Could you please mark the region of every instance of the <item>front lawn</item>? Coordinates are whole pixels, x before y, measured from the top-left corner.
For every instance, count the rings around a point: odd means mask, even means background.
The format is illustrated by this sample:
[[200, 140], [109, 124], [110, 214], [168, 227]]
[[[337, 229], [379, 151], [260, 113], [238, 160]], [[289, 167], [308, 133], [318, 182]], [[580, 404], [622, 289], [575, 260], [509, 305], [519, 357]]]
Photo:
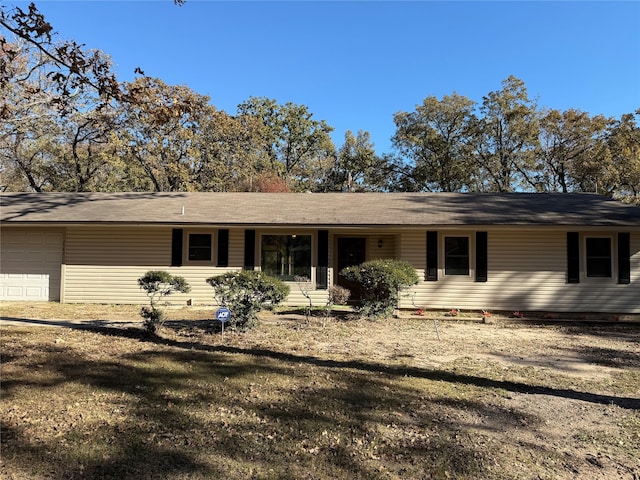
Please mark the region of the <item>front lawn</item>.
[[[190, 311], [188, 320], [170, 322], [156, 340], [136, 328], [108, 325], [95, 329], [2, 326], [2, 381], [0, 402], [2, 451], [0, 478], [15, 479], [403, 479], [507, 479], [640, 478], [640, 332], [636, 325], [500, 325], [453, 320], [439, 323], [440, 342], [432, 321], [419, 318], [380, 320], [314, 320], [308, 325], [303, 318], [269, 314], [256, 330], [243, 334], [225, 333], [223, 337]], [[85, 316], [104, 319], [116, 311], [119, 319], [126, 319], [126, 308], [94, 306]], [[25, 309], [20, 318], [38, 315]]]

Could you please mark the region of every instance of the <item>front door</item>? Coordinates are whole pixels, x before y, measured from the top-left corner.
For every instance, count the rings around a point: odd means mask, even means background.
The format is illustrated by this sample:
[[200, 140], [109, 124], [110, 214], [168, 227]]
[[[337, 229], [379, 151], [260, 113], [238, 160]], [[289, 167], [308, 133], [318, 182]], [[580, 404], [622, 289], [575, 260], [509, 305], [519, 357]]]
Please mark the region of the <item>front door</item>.
[[337, 284], [351, 290], [351, 301], [357, 301], [360, 297], [360, 290], [358, 284], [346, 280], [338, 274], [344, 268], [361, 264], [366, 261], [366, 238], [354, 237], [343, 237], [338, 239], [338, 273]]

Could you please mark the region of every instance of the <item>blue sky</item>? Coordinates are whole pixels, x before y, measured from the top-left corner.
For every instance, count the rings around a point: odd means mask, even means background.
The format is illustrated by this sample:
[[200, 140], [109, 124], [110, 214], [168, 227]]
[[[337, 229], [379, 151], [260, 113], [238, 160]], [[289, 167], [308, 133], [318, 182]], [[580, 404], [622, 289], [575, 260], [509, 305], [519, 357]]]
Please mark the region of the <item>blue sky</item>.
[[[289, 102], [306, 105], [316, 118], [324, 120], [335, 129], [333, 137], [338, 148], [342, 144], [345, 131], [368, 130], [379, 154], [391, 152], [390, 138], [394, 132], [393, 113], [412, 110], [427, 96], [441, 97], [455, 92], [479, 103], [488, 92], [500, 90], [502, 81], [512, 74], [524, 81], [531, 98], [536, 98], [540, 106], [562, 110], [573, 108], [596, 114], [618, 117], [640, 108], [640, 2], [516, 1], [482, 2], [448, 1], [383, 2], [303, 1], [273, 2], [188, 0], [184, 6], [175, 6], [171, 0], [133, 1], [34, 1], [62, 39], [72, 40], [111, 54], [119, 80], [133, 80], [133, 70], [139, 66], [147, 75], [160, 78], [166, 83], [184, 85], [211, 98], [212, 105], [233, 115], [238, 104], [253, 96], [269, 97], [282, 104]], [[28, 3], [0, 0], [4, 8]]]

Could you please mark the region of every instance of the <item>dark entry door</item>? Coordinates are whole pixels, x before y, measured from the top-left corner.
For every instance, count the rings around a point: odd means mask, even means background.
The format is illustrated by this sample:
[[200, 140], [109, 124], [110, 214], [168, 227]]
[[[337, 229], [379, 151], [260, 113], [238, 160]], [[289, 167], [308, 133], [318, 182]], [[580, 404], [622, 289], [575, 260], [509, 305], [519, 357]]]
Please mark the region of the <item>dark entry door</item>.
[[345, 237], [338, 238], [338, 275], [337, 284], [351, 290], [351, 300], [356, 302], [360, 297], [360, 290], [357, 284], [348, 281], [341, 277], [339, 273], [343, 268], [358, 265], [364, 262], [366, 258], [366, 239], [357, 237]]

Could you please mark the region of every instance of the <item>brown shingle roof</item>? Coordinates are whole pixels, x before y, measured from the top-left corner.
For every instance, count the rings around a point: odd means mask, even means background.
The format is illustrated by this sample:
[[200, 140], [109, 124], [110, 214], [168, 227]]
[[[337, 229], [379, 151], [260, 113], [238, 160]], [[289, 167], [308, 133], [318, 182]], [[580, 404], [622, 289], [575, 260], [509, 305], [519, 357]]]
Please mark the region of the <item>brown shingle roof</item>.
[[595, 194], [546, 194], [512, 193], [508, 194], [416, 193], [177, 193], [5, 193], [0, 196], [0, 222], [14, 224], [52, 223], [65, 224], [92, 223], [162, 224], [273, 225], [360, 226], [515, 225], [544, 225], [625, 226], [640, 227], [640, 207], [627, 205]]

